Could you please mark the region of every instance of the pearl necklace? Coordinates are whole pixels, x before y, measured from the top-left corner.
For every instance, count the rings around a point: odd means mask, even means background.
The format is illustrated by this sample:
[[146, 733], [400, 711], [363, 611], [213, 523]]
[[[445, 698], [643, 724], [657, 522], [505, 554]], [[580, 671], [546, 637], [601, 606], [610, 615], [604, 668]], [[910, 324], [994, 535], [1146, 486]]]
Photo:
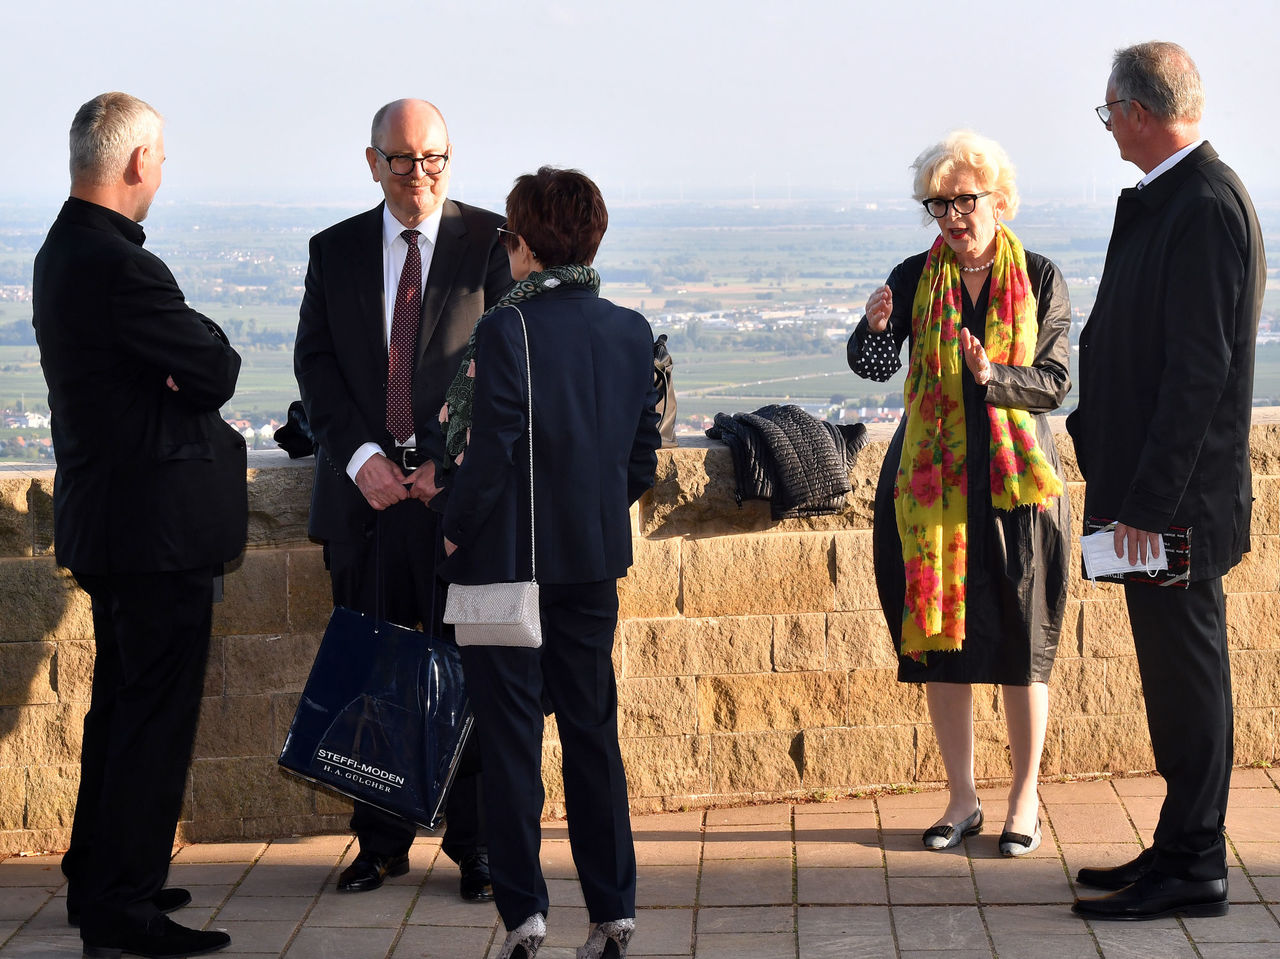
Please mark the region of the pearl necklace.
[[964, 272], [975, 273], [984, 271], [990, 268], [994, 263], [994, 255], [991, 260], [984, 264], [973, 267], [958, 266]]

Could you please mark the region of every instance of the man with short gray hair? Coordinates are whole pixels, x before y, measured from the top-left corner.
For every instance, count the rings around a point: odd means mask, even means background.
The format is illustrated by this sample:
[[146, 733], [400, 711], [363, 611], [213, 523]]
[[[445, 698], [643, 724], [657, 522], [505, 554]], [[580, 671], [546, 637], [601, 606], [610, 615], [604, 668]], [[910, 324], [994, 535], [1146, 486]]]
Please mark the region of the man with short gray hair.
[[79, 925], [87, 959], [184, 956], [211, 952], [230, 944], [226, 933], [184, 928], [164, 915], [189, 903], [187, 890], [164, 887], [186, 780], [204, 682], [216, 575], [244, 547], [247, 522], [245, 442], [217, 413], [234, 392], [241, 360], [216, 324], [189, 307], [166, 264], [146, 250], [141, 226], [162, 179], [163, 119], [148, 103], [114, 91], [83, 104], [70, 127], [71, 191], [34, 262], [33, 320], [49, 395], [56, 469], [53, 503], [56, 557], [91, 598], [96, 653], [90, 707], [84, 721], [80, 782], [69, 849], [63, 859], [69, 923]]
[[110, 184], [124, 174], [125, 168], [137, 146], [162, 143], [163, 119], [155, 109], [142, 100], [119, 91], [100, 95], [82, 106], [74, 119], [70, 135], [70, 172], [73, 181], [101, 186]]
[[1251, 490], [1249, 435], [1256, 333], [1266, 279], [1263, 244], [1256, 213], [1242, 183], [1198, 131], [1204, 101], [1199, 74], [1188, 53], [1176, 44], [1152, 41], [1117, 51], [1099, 115], [1124, 157], [1145, 173], [1135, 188], [1122, 190], [1095, 305], [1079, 341], [1079, 405], [1066, 421], [1086, 483], [1085, 516], [1114, 524], [1114, 552], [1134, 565], [1162, 549], [1162, 534], [1185, 530], [1190, 549], [1187, 581], [1163, 585], [1136, 575], [1123, 587], [1139, 667], [1156, 768], [1167, 784], [1152, 846], [1132, 861], [1110, 868], [1082, 868], [1077, 882], [1114, 892], [1100, 898], [1078, 898], [1073, 911], [1090, 919], [1145, 920], [1168, 916], [1222, 916], [1228, 911], [1224, 826], [1233, 753], [1233, 713], [1222, 578], [1249, 549]]

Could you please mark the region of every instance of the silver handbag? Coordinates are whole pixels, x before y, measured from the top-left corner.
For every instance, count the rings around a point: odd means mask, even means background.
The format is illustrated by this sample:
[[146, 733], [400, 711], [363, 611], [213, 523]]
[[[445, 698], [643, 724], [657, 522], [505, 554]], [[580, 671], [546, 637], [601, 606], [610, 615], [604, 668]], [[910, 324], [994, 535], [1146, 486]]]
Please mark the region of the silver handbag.
[[528, 414], [531, 544], [531, 581], [472, 585], [452, 584], [448, 585], [444, 622], [454, 625], [456, 642], [459, 646], [484, 645], [538, 648], [542, 643], [538, 585], [536, 579], [536, 527], [534, 516], [532, 396], [528, 341], [524, 318], [518, 307], [513, 306], [520, 318], [525, 346], [528, 389]]

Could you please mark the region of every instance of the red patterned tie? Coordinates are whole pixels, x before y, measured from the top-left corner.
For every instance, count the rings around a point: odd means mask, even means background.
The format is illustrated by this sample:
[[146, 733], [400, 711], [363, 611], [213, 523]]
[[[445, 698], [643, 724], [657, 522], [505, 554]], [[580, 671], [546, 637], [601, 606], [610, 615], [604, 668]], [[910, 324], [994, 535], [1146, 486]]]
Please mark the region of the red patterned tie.
[[422, 302], [421, 279], [421, 259], [417, 239], [420, 231], [406, 230], [400, 233], [408, 245], [408, 251], [397, 289], [388, 348], [388, 372], [386, 424], [396, 441], [402, 443], [415, 433], [412, 406], [412, 383]]

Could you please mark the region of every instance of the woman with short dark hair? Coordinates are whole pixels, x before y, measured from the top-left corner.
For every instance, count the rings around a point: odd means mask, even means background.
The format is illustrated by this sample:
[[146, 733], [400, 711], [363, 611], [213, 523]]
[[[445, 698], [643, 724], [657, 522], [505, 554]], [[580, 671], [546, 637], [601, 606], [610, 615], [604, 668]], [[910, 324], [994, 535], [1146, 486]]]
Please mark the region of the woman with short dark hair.
[[[636, 869], [625, 774], [619, 749], [612, 649], [618, 614], [617, 581], [632, 565], [630, 507], [652, 483], [660, 441], [654, 404], [652, 331], [642, 316], [598, 297], [599, 275], [590, 267], [607, 225], [607, 211], [596, 184], [578, 171], [547, 168], [519, 177], [507, 200], [508, 223], [501, 229], [516, 286], [475, 328], [473, 363], [458, 378], [446, 409], [450, 456], [459, 462], [444, 511], [446, 561], [440, 572], [449, 582], [472, 584], [529, 580], [535, 546], [543, 643], [538, 649], [472, 645], [461, 650], [484, 761], [483, 800], [495, 901], [508, 932], [500, 957], [532, 959], [545, 936], [548, 895], [539, 862], [542, 807], [541, 753], [544, 709], [557, 715], [570, 846], [592, 926], [578, 959], [625, 956], [634, 927]], [[532, 392], [533, 523], [531, 532], [529, 388]]]

